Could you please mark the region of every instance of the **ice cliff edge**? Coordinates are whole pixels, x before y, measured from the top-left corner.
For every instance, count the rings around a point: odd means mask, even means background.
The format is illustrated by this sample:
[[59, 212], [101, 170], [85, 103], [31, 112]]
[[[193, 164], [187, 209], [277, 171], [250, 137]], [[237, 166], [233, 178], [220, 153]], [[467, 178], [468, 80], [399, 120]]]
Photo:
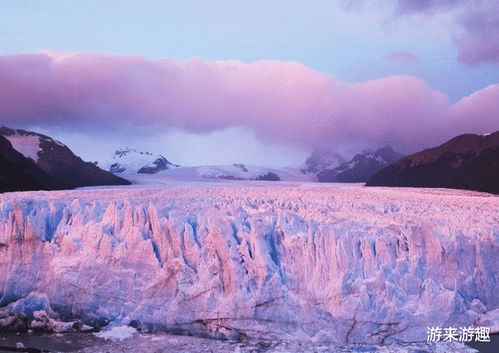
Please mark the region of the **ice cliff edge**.
[[499, 198], [467, 194], [462, 191], [405, 191], [377, 188], [310, 188], [305, 191], [294, 188], [228, 188], [151, 189], [13, 193], [0, 196], [0, 322], [6, 326], [19, 324], [19, 317], [28, 325], [35, 312], [62, 321], [80, 320], [88, 326], [104, 320], [150, 328], [218, 337], [273, 337], [343, 343], [388, 343], [426, 340], [426, 326], [457, 326], [480, 325], [498, 328], [499, 319], [497, 277], [499, 230], [498, 223]]

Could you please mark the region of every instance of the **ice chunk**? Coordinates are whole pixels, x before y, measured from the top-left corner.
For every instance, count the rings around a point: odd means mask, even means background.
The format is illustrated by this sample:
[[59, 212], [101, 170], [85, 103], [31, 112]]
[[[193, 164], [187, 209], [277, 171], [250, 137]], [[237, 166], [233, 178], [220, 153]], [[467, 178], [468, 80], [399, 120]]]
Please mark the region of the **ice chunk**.
[[107, 330], [96, 333], [94, 334], [98, 337], [115, 342], [118, 341], [122, 341], [126, 339], [131, 338], [138, 331], [134, 328], [129, 326], [117, 326]]

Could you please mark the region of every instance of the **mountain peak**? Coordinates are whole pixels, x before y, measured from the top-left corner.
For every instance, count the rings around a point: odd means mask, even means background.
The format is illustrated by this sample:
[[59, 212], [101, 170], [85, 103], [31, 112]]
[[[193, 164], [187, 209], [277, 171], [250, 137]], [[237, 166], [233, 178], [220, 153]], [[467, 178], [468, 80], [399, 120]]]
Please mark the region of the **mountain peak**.
[[387, 145], [377, 149], [373, 152], [369, 151], [365, 151], [357, 154], [349, 161], [341, 164], [335, 168], [322, 170], [317, 175], [318, 181], [323, 182], [365, 182], [375, 173], [379, 170], [393, 163], [402, 157], [402, 154], [397, 153], [391, 146]]
[[389, 164], [391, 164], [403, 157], [400, 153], [396, 152], [391, 145], [386, 145], [382, 147], [377, 149], [374, 153], [374, 158], [379, 157], [381, 158]]
[[328, 169], [332, 169], [338, 166], [346, 161], [340, 154], [334, 151], [315, 150], [307, 159], [304, 167], [301, 171], [304, 173], [317, 173], [323, 170]]
[[104, 168], [115, 174], [128, 173], [137, 173], [154, 174], [173, 167], [178, 167], [178, 165], [172, 163], [162, 155], [156, 155], [147, 151], [142, 151], [128, 147], [123, 147], [116, 150], [110, 161], [103, 164]]

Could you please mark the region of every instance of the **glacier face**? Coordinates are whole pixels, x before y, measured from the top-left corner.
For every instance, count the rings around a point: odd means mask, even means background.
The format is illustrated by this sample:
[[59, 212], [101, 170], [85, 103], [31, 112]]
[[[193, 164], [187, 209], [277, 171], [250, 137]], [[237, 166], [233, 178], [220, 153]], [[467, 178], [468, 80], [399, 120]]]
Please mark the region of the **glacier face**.
[[42, 310], [55, 319], [68, 321], [80, 318], [88, 324], [104, 319], [120, 324], [132, 322], [143, 327], [218, 337], [256, 337], [309, 340], [342, 344], [353, 343], [384, 344], [400, 342], [426, 341], [426, 326], [458, 326], [481, 325], [499, 329], [498, 269], [499, 265], [499, 197], [463, 191], [387, 188], [339, 187], [333, 185], [247, 184], [234, 183], [221, 186], [83, 190], [56, 192], [31, 192], [3, 194], [0, 198], [0, 323], [6, 325], [13, 316], [29, 316]]

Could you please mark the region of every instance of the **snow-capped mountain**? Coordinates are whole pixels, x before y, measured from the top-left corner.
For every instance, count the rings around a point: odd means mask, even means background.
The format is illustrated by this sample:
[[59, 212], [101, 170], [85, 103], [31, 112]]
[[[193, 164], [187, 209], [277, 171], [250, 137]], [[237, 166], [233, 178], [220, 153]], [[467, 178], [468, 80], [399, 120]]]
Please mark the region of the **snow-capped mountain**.
[[155, 155], [151, 153], [137, 150], [126, 147], [127, 148], [121, 148], [116, 151], [110, 161], [103, 163], [103, 167], [110, 172], [117, 174], [132, 174], [136, 173], [153, 174], [172, 168], [180, 167], [179, 166], [168, 161], [163, 155]]
[[[4, 126], [0, 126], [0, 135], [6, 139], [14, 149], [32, 162], [51, 178], [53, 182], [51, 189], [58, 188], [56, 189], [72, 188], [86, 186], [109, 185], [127, 185], [129, 182], [99, 168], [92, 163], [85, 162], [77, 156], [66, 146], [62, 143], [47, 136], [35, 132], [18, 129], [14, 130]], [[40, 187], [43, 189], [47, 187]]]
[[402, 155], [393, 150], [392, 146], [385, 146], [373, 152], [366, 152], [357, 154], [349, 161], [341, 164], [335, 168], [331, 169], [324, 169], [316, 174], [319, 182], [366, 182], [374, 173], [400, 159]]
[[334, 151], [322, 151], [316, 150], [310, 155], [305, 162], [305, 166], [300, 170], [304, 173], [312, 173], [316, 174], [324, 170], [329, 169], [333, 169], [342, 164], [346, 161], [340, 154]]
[[236, 163], [229, 165], [188, 166], [168, 169], [154, 175], [148, 176], [143, 174], [127, 175], [126, 177], [136, 184], [161, 184], [172, 181], [203, 181], [238, 180], [282, 181], [315, 181], [314, 175], [308, 175], [301, 172], [298, 168], [286, 167], [276, 168], [261, 166], [248, 165], [241, 163]]
[[110, 161], [102, 163], [103, 167], [113, 173], [120, 175], [125, 175], [129, 179], [140, 184], [144, 182], [144, 180], [151, 181], [149, 177], [136, 175], [139, 174], [155, 174], [153, 179], [158, 181], [165, 180], [200, 181], [223, 180], [249, 180], [278, 181], [282, 180], [289, 181], [314, 181], [310, 176], [306, 175], [297, 168], [276, 168], [260, 166], [246, 165], [242, 163], [235, 163], [227, 165], [180, 166], [169, 161], [163, 156], [126, 147], [117, 150]]
[[282, 176], [284, 178], [290, 174], [281, 169], [246, 165], [242, 163], [235, 163], [231, 165], [207, 166], [186, 167], [178, 171], [187, 177], [207, 179], [244, 180], [257, 180], [280, 181]]
[[499, 194], [499, 131], [485, 135], [467, 134], [458, 136], [439, 146], [410, 155], [379, 171], [370, 178], [367, 184], [369, 186], [401, 186], [424, 187], [454, 188], [484, 191]]

